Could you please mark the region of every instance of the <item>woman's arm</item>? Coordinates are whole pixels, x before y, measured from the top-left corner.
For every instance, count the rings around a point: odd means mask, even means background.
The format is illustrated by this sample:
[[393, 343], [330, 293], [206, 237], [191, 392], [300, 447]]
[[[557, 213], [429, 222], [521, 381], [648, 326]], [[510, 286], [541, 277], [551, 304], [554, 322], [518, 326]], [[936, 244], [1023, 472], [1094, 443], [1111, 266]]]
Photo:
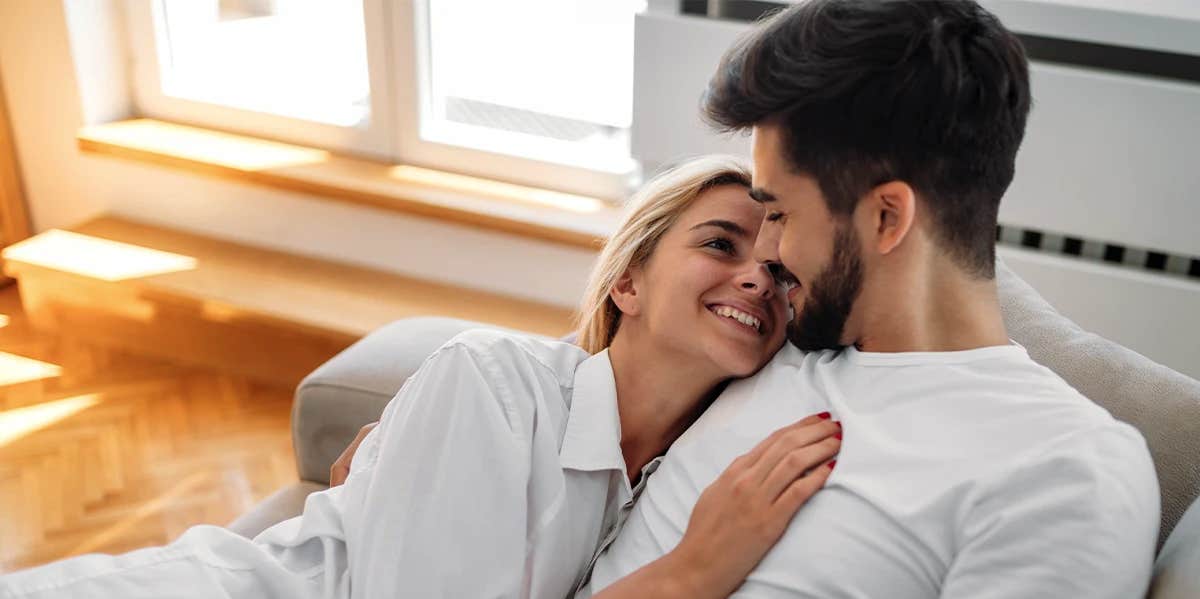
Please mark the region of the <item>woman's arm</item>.
[[603, 590], [596, 599], [618, 599], [638, 597], [726, 597], [737, 589], [770, 548], [776, 543], [799, 508], [824, 485], [835, 463], [832, 459], [840, 448], [840, 426], [823, 413], [809, 417], [775, 432], [751, 451], [735, 460], [701, 495], [693, 511], [683, 538], [675, 549]]
[[454, 342], [435, 353], [400, 391], [379, 423], [377, 449], [358, 457], [374, 462], [357, 465], [341, 489], [352, 597], [412, 596], [417, 597], [521, 597], [524, 586], [528, 506], [526, 492], [530, 468], [529, 441], [521, 410], [506, 393], [515, 392], [510, 382], [497, 381], [484, 352]]

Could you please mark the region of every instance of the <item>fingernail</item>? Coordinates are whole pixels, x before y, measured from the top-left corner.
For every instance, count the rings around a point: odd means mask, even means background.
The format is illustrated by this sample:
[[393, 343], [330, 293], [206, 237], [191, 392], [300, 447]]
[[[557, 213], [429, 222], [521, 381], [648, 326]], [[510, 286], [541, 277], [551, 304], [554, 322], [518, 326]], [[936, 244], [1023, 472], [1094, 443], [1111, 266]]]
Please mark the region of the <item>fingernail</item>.
[[834, 436], [836, 439], [841, 440], [843, 439], [843, 433], [839, 432], [837, 433], [835, 433]]
[[840, 421], [833, 421], [833, 424], [837, 425], [841, 430], [842, 426], [842, 425]]
[[828, 468], [832, 470], [835, 466], [837, 462], [836, 460], [831, 460], [831, 461], [827, 463]]
[[831, 413], [826, 411], [827, 412], [822, 412], [816, 415], [820, 418], [827, 420], [831, 418]]

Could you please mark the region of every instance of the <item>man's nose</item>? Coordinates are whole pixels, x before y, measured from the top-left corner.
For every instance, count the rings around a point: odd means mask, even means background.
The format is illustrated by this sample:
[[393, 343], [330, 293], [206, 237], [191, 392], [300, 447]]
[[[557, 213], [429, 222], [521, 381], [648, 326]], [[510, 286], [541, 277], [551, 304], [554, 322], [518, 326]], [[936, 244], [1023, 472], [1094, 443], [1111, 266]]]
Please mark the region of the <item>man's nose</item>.
[[756, 239], [753, 251], [753, 258], [761, 264], [769, 264], [779, 262], [777, 237], [770, 231], [770, 227], [763, 226]]

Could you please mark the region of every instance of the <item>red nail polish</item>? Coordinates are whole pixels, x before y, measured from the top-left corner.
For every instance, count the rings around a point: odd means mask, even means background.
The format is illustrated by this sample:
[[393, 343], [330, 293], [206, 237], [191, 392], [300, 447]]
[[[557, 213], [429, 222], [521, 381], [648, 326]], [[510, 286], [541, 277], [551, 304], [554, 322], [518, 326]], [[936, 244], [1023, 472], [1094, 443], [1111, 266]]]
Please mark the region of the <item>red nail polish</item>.
[[841, 440], [843, 439], [843, 433], [839, 432], [837, 433], [835, 433], [834, 436], [836, 439]]
[[842, 425], [840, 421], [833, 421], [834, 424], [838, 426], [839, 429], [843, 428], [842, 427]]
[[831, 461], [827, 463], [828, 468], [832, 470], [835, 466], [837, 462], [836, 460], [831, 460]]
[[831, 418], [831, 413], [826, 411], [827, 412], [822, 412], [816, 415], [820, 418], [827, 420]]

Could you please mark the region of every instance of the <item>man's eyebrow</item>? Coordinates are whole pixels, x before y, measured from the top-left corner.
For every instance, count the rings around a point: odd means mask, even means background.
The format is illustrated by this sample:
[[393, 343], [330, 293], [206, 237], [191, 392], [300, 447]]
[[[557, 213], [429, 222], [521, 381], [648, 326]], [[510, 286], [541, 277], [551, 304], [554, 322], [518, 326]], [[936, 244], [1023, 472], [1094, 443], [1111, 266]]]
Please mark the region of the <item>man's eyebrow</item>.
[[747, 231], [738, 224], [731, 221], [719, 219], [713, 219], [705, 221], [693, 226], [688, 230], [694, 230], [708, 226], [718, 227], [732, 234], [743, 236], [747, 236]]
[[754, 187], [749, 192], [749, 196], [754, 200], [761, 203], [775, 202], [777, 198], [769, 192], [764, 189], [758, 187]]

